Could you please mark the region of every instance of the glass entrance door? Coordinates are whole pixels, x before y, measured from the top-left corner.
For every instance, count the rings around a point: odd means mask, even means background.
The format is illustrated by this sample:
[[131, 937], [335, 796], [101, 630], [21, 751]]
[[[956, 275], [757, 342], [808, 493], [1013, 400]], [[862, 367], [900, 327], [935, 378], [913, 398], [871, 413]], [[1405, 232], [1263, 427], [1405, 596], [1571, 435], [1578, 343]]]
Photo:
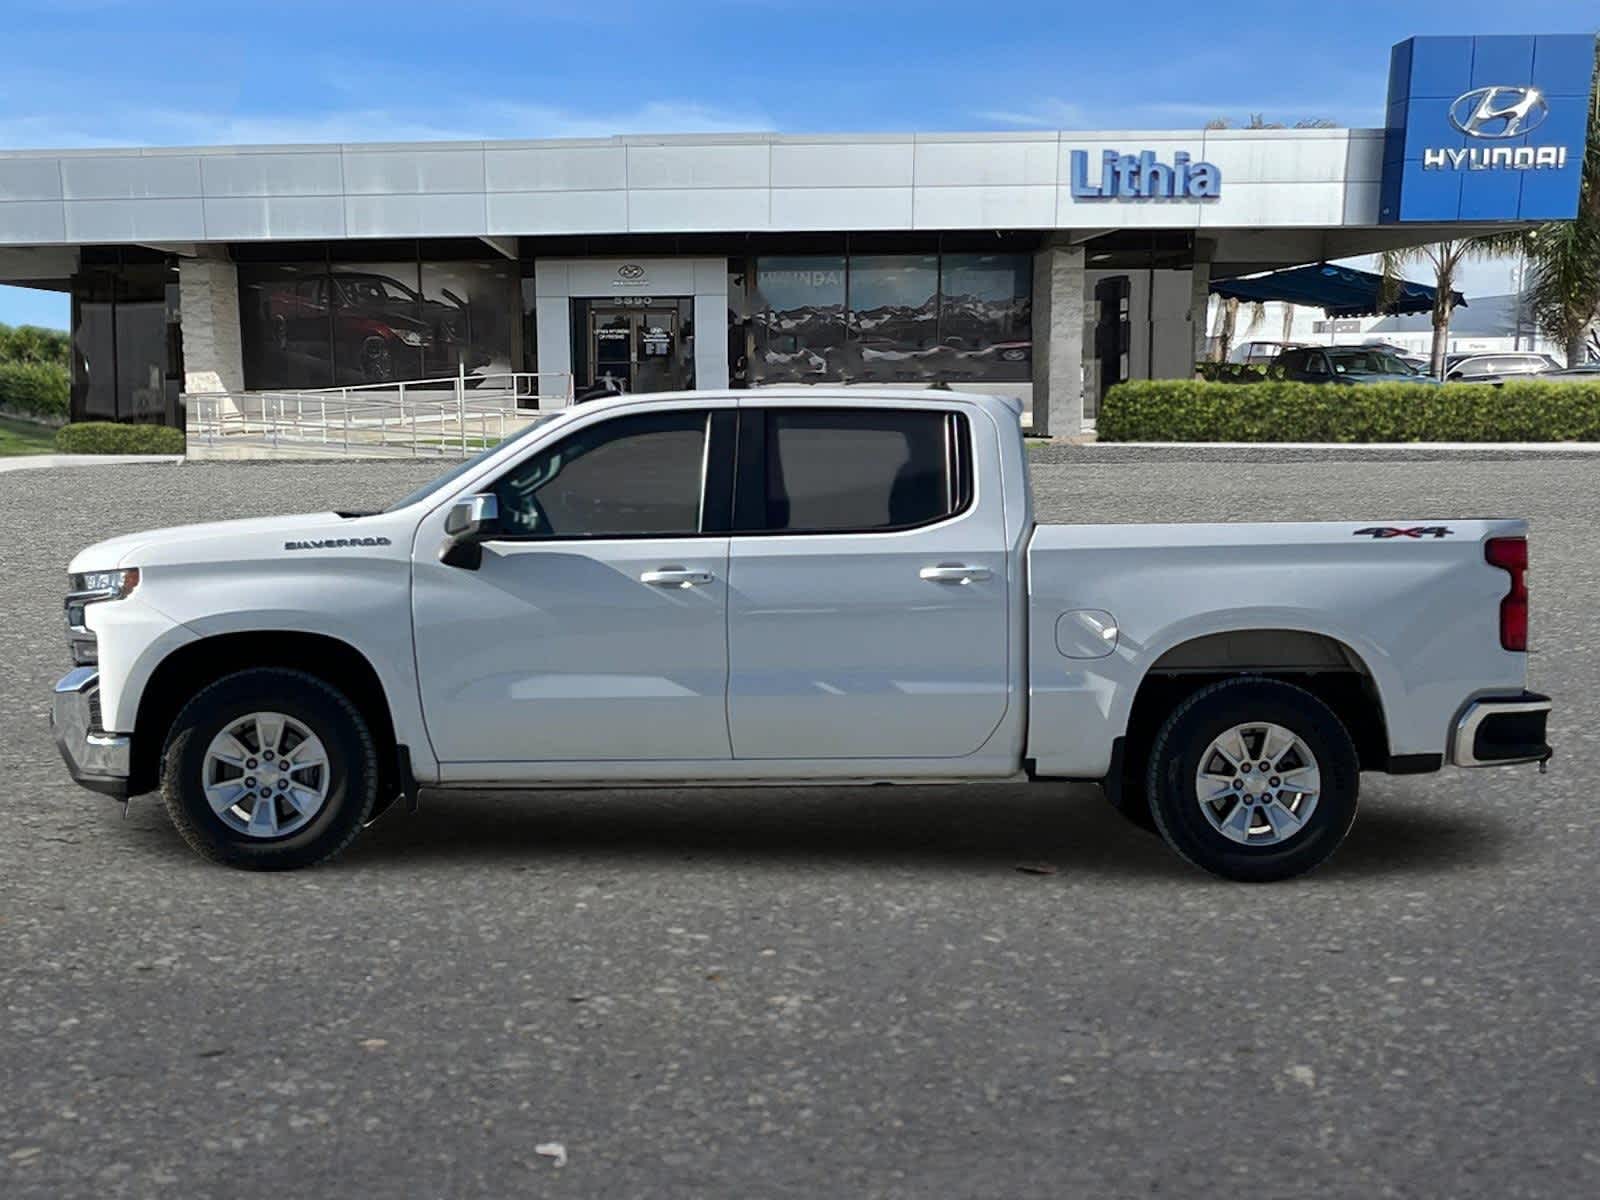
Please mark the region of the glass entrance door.
[[677, 307], [603, 306], [597, 303], [589, 309], [589, 351], [584, 384], [591, 387], [609, 381], [627, 392], [651, 392], [681, 390], [692, 387], [692, 359]]
[[610, 383], [622, 391], [633, 391], [635, 323], [635, 314], [624, 311], [594, 309], [591, 315], [591, 341], [590, 370], [587, 384]]

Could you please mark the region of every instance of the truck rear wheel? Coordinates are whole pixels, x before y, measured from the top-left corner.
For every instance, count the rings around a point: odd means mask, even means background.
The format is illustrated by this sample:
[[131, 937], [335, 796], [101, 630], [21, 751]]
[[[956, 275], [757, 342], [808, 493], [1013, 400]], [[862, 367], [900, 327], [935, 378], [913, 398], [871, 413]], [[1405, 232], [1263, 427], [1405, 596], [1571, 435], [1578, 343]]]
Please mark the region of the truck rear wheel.
[[1245, 676], [1213, 684], [1191, 695], [1172, 712], [1157, 735], [1150, 758], [1147, 785], [1151, 814], [1162, 837], [1181, 857], [1214, 874], [1237, 881], [1268, 882], [1302, 874], [1325, 862], [1343, 841], [1356, 815], [1360, 765], [1352, 740], [1337, 716], [1316, 696], [1287, 682]]
[[319, 863], [339, 853], [359, 832], [376, 802], [379, 775], [376, 748], [366, 723], [347, 697], [317, 677], [294, 670], [257, 667], [229, 675], [204, 688], [185, 705], [173, 723], [163, 751], [161, 791], [173, 823], [190, 847], [209, 860], [246, 869], [291, 869]]

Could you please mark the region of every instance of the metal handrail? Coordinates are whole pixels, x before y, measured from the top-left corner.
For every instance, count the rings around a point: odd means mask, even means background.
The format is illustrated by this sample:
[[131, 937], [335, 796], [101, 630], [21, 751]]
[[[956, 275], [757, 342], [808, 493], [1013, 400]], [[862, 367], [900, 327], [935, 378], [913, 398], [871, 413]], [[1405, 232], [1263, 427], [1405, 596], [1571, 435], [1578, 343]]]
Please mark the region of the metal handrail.
[[[463, 371], [453, 378], [329, 388], [185, 394], [190, 447], [297, 448], [344, 455], [409, 453], [412, 457], [465, 455], [500, 440], [530, 418], [524, 400], [532, 400], [534, 409], [562, 408], [572, 404], [573, 387], [570, 372], [504, 373], [470, 377], [481, 384], [476, 390], [466, 387], [468, 378]], [[555, 380], [557, 386], [549, 391], [537, 390], [541, 379]], [[452, 394], [441, 396], [433, 385], [450, 385]], [[506, 387], [480, 386], [500, 379], [508, 382]]]

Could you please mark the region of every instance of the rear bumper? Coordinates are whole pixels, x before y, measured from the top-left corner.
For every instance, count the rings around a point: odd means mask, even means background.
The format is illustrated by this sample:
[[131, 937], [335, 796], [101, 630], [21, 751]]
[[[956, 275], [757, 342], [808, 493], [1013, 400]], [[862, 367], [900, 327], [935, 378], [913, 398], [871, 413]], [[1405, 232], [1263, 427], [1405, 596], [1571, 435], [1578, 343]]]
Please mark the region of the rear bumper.
[[50, 720], [57, 746], [73, 779], [86, 788], [118, 798], [126, 798], [129, 794], [131, 739], [124, 735], [108, 734], [99, 727], [98, 672], [94, 667], [80, 667], [70, 672], [55, 684]]
[[1468, 703], [1458, 716], [1452, 731], [1450, 761], [1457, 766], [1469, 767], [1495, 766], [1547, 761], [1554, 753], [1546, 740], [1546, 723], [1552, 704], [1549, 697], [1526, 691], [1516, 695], [1497, 697], [1481, 697]]

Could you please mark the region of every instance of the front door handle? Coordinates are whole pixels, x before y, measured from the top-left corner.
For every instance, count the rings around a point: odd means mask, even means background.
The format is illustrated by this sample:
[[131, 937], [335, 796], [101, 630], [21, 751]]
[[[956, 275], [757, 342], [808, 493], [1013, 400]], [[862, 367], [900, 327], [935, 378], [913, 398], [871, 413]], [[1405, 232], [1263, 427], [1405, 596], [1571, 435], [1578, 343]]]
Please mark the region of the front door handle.
[[988, 568], [959, 564], [940, 564], [922, 568], [919, 574], [921, 579], [934, 582], [963, 584], [989, 579], [992, 573]]
[[708, 571], [691, 569], [675, 566], [669, 566], [643, 572], [640, 577], [642, 582], [652, 586], [687, 588], [711, 583], [715, 577]]

